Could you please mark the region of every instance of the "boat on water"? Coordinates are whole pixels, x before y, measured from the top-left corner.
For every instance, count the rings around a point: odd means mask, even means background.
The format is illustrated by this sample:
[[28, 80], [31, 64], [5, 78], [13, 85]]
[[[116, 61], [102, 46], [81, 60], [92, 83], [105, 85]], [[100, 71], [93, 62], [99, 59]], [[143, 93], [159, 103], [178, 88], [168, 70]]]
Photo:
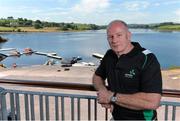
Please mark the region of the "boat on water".
[[14, 51], [10, 51], [8, 55], [9, 56], [15, 56], [20, 57], [22, 55], [19, 51], [15, 50]]
[[[44, 52], [34, 51], [34, 50], [30, 48], [26, 48], [21, 52], [17, 51], [17, 49], [13, 48], [2, 48], [4, 49], [0, 49], [0, 61], [1, 61], [8, 57], [11, 57], [15, 56], [19, 57], [24, 54], [27, 55], [35, 54], [45, 56], [49, 58], [45, 63], [44, 65], [48, 65], [61, 64], [61, 66], [67, 67], [74, 66], [94, 66], [94, 63], [88, 62], [90, 63], [86, 62], [78, 62], [83, 59], [81, 58], [83, 57], [78, 56], [69, 58], [62, 58], [62, 57], [57, 55], [57, 53], [51, 52]], [[94, 57], [101, 59], [104, 56], [102, 55], [97, 53], [93, 53]]]
[[73, 67], [77, 67], [86, 66], [95, 66], [95, 64], [91, 62], [82, 62], [78, 63], [72, 64]]
[[98, 59], [102, 59], [104, 56], [104, 55], [97, 53], [93, 53], [92, 56]]
[[25, 48], [23, 52], [23, 54], [30, 55], [35, 52], [36, 51], [34, 51], [30, 48]]
[[2, 48], [1, 50], [0, 48], [0, 53], [5, 56], [8, 57], [13, 56], [17, 56], [18, 57], [22, 55], [23, 54], [18, 51], [16, 50], [18, 49], [12, 48]]
[[4, 60], [7, 56], [8, 57], [7, 55], [0, 53], [0, 61]]

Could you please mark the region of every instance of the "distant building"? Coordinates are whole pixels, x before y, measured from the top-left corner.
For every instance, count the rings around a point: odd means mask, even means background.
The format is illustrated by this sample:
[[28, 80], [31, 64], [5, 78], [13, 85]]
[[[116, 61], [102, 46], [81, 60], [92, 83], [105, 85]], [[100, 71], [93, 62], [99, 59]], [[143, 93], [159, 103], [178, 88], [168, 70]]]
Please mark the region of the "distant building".
[[15, 27], [19, 25], [18, 22], [10, 22], [9, 25]]
[[6, 18], [9, 20], [13, 20], [15, 19], [11, 16]]

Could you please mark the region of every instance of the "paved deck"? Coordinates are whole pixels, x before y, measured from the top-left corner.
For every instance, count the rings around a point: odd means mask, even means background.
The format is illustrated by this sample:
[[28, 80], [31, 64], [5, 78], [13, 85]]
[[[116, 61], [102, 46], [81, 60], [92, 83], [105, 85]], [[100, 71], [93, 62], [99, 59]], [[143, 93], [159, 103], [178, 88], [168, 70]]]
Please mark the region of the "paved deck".
[[[0, 69], [0, 78], [26, 80], [39, 80], [46, 81], [65, 82], [82, 83], [85, 84], [91, 84], [91, 82], [92, 76], [96, 68], [95, 66], [87, 67], [62, 67], [57, 65], [53, 66], [37, 65], [38, 66], [33, 66], [20, 68], [4, 69]], [[166, 89], [180, 89], [180, 69], [174, 69], [172, 70], [162, 70], [163, 84], [163, 88]], [[58, 89], [51, 89], [35, 87], [28, 87], [17, 85], [10, 85], [4, 84], [0, 86], [2, 87], [14, 89], [24, 90], [43, 91], [53, 92], [70, 93], [85, 94], [89, 95], [89, 94], [93, 95], [97, 94], [95, 92], [81, 91], [68, 90]], [[162, 100], [176, 101], [180, 101], [180, 99], [176, 98], [169, 98], [163, 97]], [[164, 109], [159, 109], [158, 112], [160, 112], [158, 118], [159, 116], [161, 120], [163, 116], [164, 118]], [[177, 108], [177, 112], [176, 115], [180, 115], [180, 108]], [[180, 120], [180, 117], [178, 117], [177, 120]]]

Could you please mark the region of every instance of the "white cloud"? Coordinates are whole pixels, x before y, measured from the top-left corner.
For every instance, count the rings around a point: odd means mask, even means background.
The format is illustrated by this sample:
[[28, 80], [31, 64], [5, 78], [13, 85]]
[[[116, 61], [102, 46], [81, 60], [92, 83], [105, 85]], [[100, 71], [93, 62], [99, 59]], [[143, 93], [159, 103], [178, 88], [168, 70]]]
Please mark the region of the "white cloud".
[[180, 22], [180, 9], [178, 9], [174, 12], [176, 16], [176, 20], [174, 21]]
[[81, 0], [81, 2], [80, 3], [75, 5], [72, 9], [72, 11], [86, 13], [90, 13], [103, 9], [108, 7], [109, 5], [109, 0]]
[[131, 11], [135, 11], [143, 9], [145, 9], [151, 4], [149, 2], [143, 1], [129, 1], [131, 2], [126, 2], [122, 4], [125, 8]]
[[174, 13], [178, 16], [180, 17], [180, 9], [177, 9]]

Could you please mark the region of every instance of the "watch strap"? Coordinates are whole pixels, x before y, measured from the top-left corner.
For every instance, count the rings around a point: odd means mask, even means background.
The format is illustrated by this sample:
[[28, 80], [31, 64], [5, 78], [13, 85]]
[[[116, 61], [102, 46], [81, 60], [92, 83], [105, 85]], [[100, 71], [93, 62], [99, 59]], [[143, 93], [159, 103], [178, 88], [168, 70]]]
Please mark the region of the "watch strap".
[[117, 94], [117, 93], [116, 91], [113, 95], [115, 98]]
[[117, 96], [116, 98], [117, 93], [115, 92], [111, 98], [110, 101], [111, 99], [111, 103], [115, 103], [117, 99], [116, 100]]

